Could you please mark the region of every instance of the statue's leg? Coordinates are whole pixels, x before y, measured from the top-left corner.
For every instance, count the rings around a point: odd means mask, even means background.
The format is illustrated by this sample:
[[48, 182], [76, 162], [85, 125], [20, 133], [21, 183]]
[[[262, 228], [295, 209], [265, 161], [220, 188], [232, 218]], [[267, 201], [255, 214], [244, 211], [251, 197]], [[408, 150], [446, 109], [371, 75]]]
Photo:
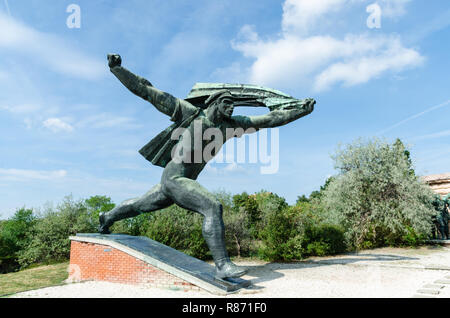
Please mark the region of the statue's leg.
[[245, 274], [247, 270], [232, 263], [228, 255], [225, 244], [225, 230], [222, 216], [223, 208], [219, 201], [207, 190], [196, 181], [185, 177], [171, 177], [165, 178], [163, 175], [162, 184], [162, 189], [165, 194], [172, 199], [174, 203], [186, 209], [202, 214], [204, 217], [202, 229], [203, 236], [212, 254], [216, 267], [216, 276], [220, 278], [233, 277], [238, 277]]
[[446, 237], [445, 230], [444, 222], [440, 220], [439, 223], [439, 239], [443, 240]]
[[444, 224], [444, 232], [446, 239], [450, 239], [449, 232], [449, 228], [448, 221], [445, 221]]
[[160, 183], [151, 189], [151, 190], [141, 197], [124, 201], [109, 212], [100, 215], [100, 223], [99, 232], [105, 234], [109, 234], [109, 227], [115, 222], [120, 220], [137, 216], [142, 213], [146, 213], [165, 208], [173, 204], [173, 201], [170, 199], [162, 192]]

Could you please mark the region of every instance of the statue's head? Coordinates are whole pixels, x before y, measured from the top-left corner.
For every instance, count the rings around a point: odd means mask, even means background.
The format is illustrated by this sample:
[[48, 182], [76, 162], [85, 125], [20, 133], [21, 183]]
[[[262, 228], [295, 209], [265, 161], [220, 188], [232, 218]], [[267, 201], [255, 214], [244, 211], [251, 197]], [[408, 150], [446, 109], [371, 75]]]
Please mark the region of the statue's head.
[[208, 108], [215, 108], [216, 112], [221, 116], [227, 118], [231, 117], [234, 109], [234, 98], [230, 91], [226, 90], [221, 90], [211, 95], [205, 102]]

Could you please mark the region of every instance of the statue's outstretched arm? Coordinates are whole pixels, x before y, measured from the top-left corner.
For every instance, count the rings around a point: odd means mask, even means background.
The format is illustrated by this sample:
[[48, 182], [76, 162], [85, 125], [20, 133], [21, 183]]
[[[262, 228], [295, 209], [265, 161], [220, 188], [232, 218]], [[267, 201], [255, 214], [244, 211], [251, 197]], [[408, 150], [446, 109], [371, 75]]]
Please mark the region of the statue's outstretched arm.
[[306, 99], [302, 100], [298, 107], [294, 107], [290, 109], [281, 109], [272, 111], [267, 114], [258, 116], [233, 116], [234, 121], [236, 126], [242, 127], [246, 129], [253, 128], [257, 130], [263, 128], [271, 128], [285, 125], [293, 121], [305, 116], [309, 114], [313, 111], [316, 101], [313, 99]]
[[151, 103], [160, 111], [169, 116], [173, 116], [175, 110], [180, 102], [179, 99], [171, 95], [153, 87], [153, 85], [147, 80], [134, 74], [125, 68], [121, 66], [121, 57], [116, 54], [112, 55], [108, 55], [109, 66], [111, 71], [120, 81], [127, 88], [133, 93]]

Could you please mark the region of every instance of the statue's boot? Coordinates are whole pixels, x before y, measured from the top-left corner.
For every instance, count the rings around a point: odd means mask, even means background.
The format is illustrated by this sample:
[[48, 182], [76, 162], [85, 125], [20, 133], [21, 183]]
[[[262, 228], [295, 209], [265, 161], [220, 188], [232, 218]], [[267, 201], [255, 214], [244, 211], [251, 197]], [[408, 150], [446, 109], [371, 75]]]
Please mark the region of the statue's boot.
[[215, 276], [218, 278], [222, 279], [227, 278], [235, 278], [240, 277], [244, 275], [248, 272], [248, 269], [244, 268], [245, 267], [238, 266], [233, 263], [229, 260], [229, 259], [225, 261], [220, 265], [219, 266], [216, 262], [216, 272]]
[[111, 233], [109, 229], [110, 224], [109, 226], [106, 222], [106, 220], [105, 213], [103, 212], [99, 214], [99, 220], [100, 224], [98, 228], [98, 232], [101, 234], [109, 234]]
[[439, 228], [440, 236], [440, 240], [444, 240], [446, 239], [445, 230], [444, 226], [440, 225], [440, 230]]
[[140, 213], [139, 211], [135, 211], [130, 204], [125, 203], [118, 206], [113, 209], [107, 213], [103, 212], [99, 214], [99, 222], [100, 224], [98, 230], [99, 234], [111, 234], [109, 227], [113, 225], [117, 221], [127, 218], [138, 216]]
[[225, 244], [224, 233], [224, 228], [217, 225], [213, 227], [217, 230], [214, 231], [203, 230], [203, 235], [213, 257], [216, 267], [216, 271], [215, 276], [220, 279], [227, 278], [236, 278], [244, 275], [248, 272], [247, 268], [235, 265], [230, 259], [227, 252]]

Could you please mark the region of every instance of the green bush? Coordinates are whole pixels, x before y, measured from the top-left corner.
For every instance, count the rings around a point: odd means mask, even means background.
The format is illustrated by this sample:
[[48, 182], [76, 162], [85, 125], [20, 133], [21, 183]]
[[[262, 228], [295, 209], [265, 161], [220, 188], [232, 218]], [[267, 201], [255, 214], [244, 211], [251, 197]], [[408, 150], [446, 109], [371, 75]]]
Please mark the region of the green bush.
[[122, 220], [114, 223], [110, 228], [111, 232], [125, 234], [135, 236], [145, 236], [148, 225], [151, 219], [151, 214], [142, 214], [135, 217]]
[[261, 233], [267, 225], [268, 220], [272, 218], [274, 213], [275, 214], [284, 210], [289, 207], [285, 199], [273, 193], [264, 191], [264, 190], [252, 195], [257, 204], [259, 217], [256, 223], [252, 227], [252, 235], [254, 239], [261, 239]]
[[402, 236], [401, 240], [402, 244], [408, 246], [415, 247], [422, 244], [428, 238], [425, 236], [417, 233], [412, 227], [408, 226], [406, 228], [406, 233]]
[[225, 228], [225, 236], [227, 249], [230, 256], [250, 256], [257, 253], [255, 241], [252, 234], [252, 227], [249, 221], [249, 216], [247, 210], [242, 208], [240, 209], [224, 209], [223, 217]]
[[32, 229], [35, 223], [35, 216], [32, 210], [23, 208], [21, 208], [15, 212], [15, 214], [8, 220], [2, 222], [0, 230], [0, 273], [4, 273], [16, 270], [20, 267], [19, 265], [18, 258], [20, 250], [27, 246], [31, 238], [28, 234]]
[[345, 241], [344, 230], [338, 226], [334, 225], [326, 224], [315, 225], [309, 226], [306, 230], [304, 234], [304, 246], [307, 255], [313, 256], [317, 256], [332, 255], [344, 252], [346, 251], [346, 246]]
[[44, 213], [37, 218], [34, 226], [27, 234], [28, 244], [21, 249], [18, 253], [18, 260], [21, 266], [25, 267], [35, 263], [49, 263], [68, 259], [70, 254], [70, 242], [69, 237], [77, 233], [96, 232], [97, 229], [93, 221], [88, 214], [88, 210], [84, 201], [74, 201], [71, 196], [67, 196], [56, 208], [49, 206]]
[[111, 200], [111, 198], [105, 196], [101, 196], [97, 195], [98, 196], [92, 196], [84, 201], [85, 207], [86, 205], [87, 213], [82, 216], [86, 218], [86, 222], [90, 223], [92, 228], [98, 228], [99, 224], [99, 214], [102, 212], [107, 212], [113, 209], [115, 205]]
[[261, 258], [271, 261], [289, 261], [303, 258], [304, 254], [303, 243], [303, 239], [298, 230], [298, 219], [294, 209], [286, 208], [281, 210], [274, 210], [270, 212], [266, 211], [265, 215], [264, 226], [260, 231], [259, 234], [262, 241], [262, 245], [258, 251]]
[[332, 224], [339, 225], [346, 229], [345, 235], [347, 244], [352, 248], [369, 248], [390, 245], [406, 245], [412, 243], [417, 244], [431, 233], [432, 225], [432, 217], [435, 213], [432, 204], [432, 192], [427, 185], [423, 184], [414, 173], [408, 151], [399, 139], [392, 144], [375, 139], [367, 142], [359, 140], [343, 149], [339, 149], [334, 157], [336, 167], [340, 173], [332, 180], [324, 191], [321, 200], [323, 210]]
[[258, 203], [256, 199], [256, 195], [248, 195], [245, 191], [244, 193], [233, 196], [233, 211], [236, 213], [242, 213], [246, 215], [245, 222], [245, 227], [249, 228], [252, 233], [255, 234], [256, 228], [256, 224], [261, 221], [262, 216], [261, 215], [261, 211], [259, 207]]
[[259, 227], [258, 236], [261, 241], [261, 245], [258, 250], [258, 253], [261, 258], [272, 261], [287, 261], [298, 260], [308, 256], [320, 256], [340, 253], [345, 251], [347, 247], [345, 243], [344, 230], [339, 226], [326, 223], [319, 212], [315, 200], [298, 200], [296, 206], [288, 206], [284, 199], [276, 195], [264, 192], [261, 192], [255, 196], [261, 213], [261, 219], [259, 222]]

